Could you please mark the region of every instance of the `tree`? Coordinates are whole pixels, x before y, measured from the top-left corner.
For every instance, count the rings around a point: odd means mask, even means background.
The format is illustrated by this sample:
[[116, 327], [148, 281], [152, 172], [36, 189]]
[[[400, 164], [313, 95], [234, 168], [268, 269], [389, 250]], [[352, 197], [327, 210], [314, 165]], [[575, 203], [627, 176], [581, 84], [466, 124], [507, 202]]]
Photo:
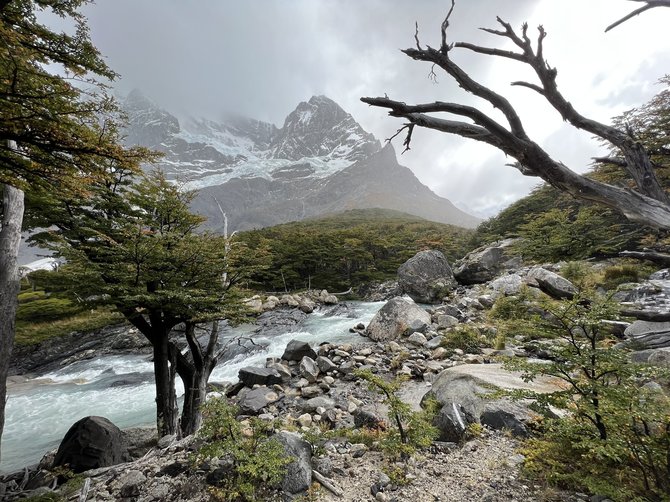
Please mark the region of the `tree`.
[[[383, 97], [363, 97], [362, 101], [371, 105], [389, 109], [389, 115], [404, 118], [407, 122], [396, 134], [406, 131], [404, 146], [409, 149], [414, 126], [429, 128], [490, 144], [518, 161], [511, 165], [526, 175], [540, 177], [555, 187], [578, 198], [603, 204], [625, 215], [629, 220], [664, 229], [670, 228], [670, 200], [657, 177], [652, 152], [648, 151], [629, 128], [606, 125], [581, 115], [560, 92], [556, 82], [557, 70], [546, 62], [543, 50], [543, 42], [547, 34], [542, 26], [538, 26], [538, 36], [534, 45], [528, 34], [528, 25], [524, 23], [520, 34], [502, 19], [497, 18], [502, 30], [484, 29], [484, 31], [511, 41], [518, 50], [507, 50], [485, 47], [465, 42], [447, 43], [449, 19], [454, 7], [454, 0], [441, 27], [441, 43], [439, 49], [421, 45], [416, 31], [416, 47], [402, 51], [414, 60], [429, 62], [441, 68], [465, 90], [483, 99], [503, 114], [507, 124], [500, 123], [476, 107], [450, 102], [438, 102], [413, 105]], [[451, 59], [450, 52], [456, 49], [464, 49], [481, 54], [514, 60], [528, 65], [538, 78], [539, 83], [516, 81], [512, 85], [525, 87], [539, 93], [568, 123], [606, 141], [618, 152], [615, 158], [599, 160], [618, 165], [632, 179], [635, 189], [617, 186], [577, 174], [562, 163], [554, 159], [529, 137], [515, 109], [505, 97], [475, 80]], [[659, 6], [669, 6], [667, 1], [647, 1], [645, 6], [619, 21], [624, 21], [637, 13]], [[455, 120], [436, 117], [435, 113], [446, 113], [468, 120]]]
[[[3, 194], [0, 224], [0, 435], [4, 426], [4, 406], [6, 399], [6, 377], [13, 344], [19, 282], [17, 259], [24, 205], [24, 191], [38, 186], [53, 191], [70, 191], [83, 193], [89, 181], [105, 174], [105, 167], [114, 164], [133, 169], [149, 155], [145, 149], [124, 149], [120, 144], [117, 125], [118, 111], [113, 100], [105, 94], [105, 86], [95, 78], [113, 80], [116, 75], [109, 69], [89, 38], [85, 19], [78, 10], [88, 0], [1, 0], [0, 5], [0, 189]], [[37, 14], [42, 11], [49, 11], [74, 23], [74, 34], [58, 33], [38, 21]]]
[[[208, 378], [226, 350], [218, 345], [218, 319], [234, 319], [243, 313], [233, 287], [245, 278], [245, 268], [235, 267], [238, 261], [246, 261], [252, 253], [229, 237], [197, 231], [204, 218], [190, 212], [189, 205], [195, 195], [168, 181], [159, 170], [135, 180], [127, 171], [117, 170], [112, 179], [92, 184], [86, 198], [49, 196], [41, 204], [56, 228], [35, 236], [39, 242], [48, 244], [67, 259], [67, 269], [73, 284], [73, 293], [94, 303], [110, 303], [145, 336], [152, 346], [156, 389], [157, 425], [160, 434], [193, 434], [201, 424], [200, 406], [204, 403]], [[180, 421], [174, 381], [177, 375], [182, 379], [185, 391], [183, 409]], [[204, 343], [200, 341], [196, 330], [201, 323], [213, 323]], [[182, 326], [186, 350], [181, 349], [175, 328]]]

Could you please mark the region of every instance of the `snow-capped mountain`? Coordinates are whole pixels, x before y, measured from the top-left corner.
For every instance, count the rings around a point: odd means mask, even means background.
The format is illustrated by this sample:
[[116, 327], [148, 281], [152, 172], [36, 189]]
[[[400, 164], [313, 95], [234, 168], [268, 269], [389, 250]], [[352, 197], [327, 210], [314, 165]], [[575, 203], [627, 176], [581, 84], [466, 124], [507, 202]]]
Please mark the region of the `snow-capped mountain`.
[[379, 207], [400, 210], [431, 220], [467, 227], [474, 227], [480, 220], [461, 211], [420, 183], [410, 170], [398, 164], [393, 148], [389, 145], [384, 147], [335, 102], [324, 96], [314, 96], [307, 102], [301, 102], [286, 118], [282, 127], [243, 117], [228, 117], [220, 122], [190, 118], [180, 120], [155, 105], [138, 91], [132, 91], [123, 104], [129, 120], [126, 142], [156, 149], [164, 153], [159, 165], [169, 176], [184, 181], [188, 187], [200, 190], [193, 207], [209, 218], [208, 224], [214, 228], [221, 226], [218, 204], [224, 208], [232, 229], [248, 229], [303, 219], [346, 209]]

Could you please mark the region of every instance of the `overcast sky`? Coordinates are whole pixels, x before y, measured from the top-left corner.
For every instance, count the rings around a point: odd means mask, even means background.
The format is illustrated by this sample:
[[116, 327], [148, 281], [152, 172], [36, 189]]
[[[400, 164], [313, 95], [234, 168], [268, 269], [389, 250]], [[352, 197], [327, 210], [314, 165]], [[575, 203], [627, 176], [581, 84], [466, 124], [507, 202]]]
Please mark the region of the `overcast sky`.
[[[138, 87], [158, 104], [179, 115], [205, 116], [215, 119], [229, 111], [281, 125], [286, 115], [313, 95], [324, 94], [335, 100], [365, 128], [382, 140], [391, 136], [402, 123], [382, 111], [359, 102], [359, 97], [384, 95], [410, 103], [442, 101], [474, 102], [438, 71], [437, 84], [428, 79], [430, 65], [412, 61], [398, 50], [414, 45], [414, 23], [418, 20], [421, 43], [439, 46], [439, 27], [450, 2], [442, 0], [182, 0], [100, 0], [86, 8], [93, 41], [107, 58], [111, 67], [123, 76], [115, 85], [121, 94]], [[476, 29], [480, 27], [496, 27], [496, 14], [517, 28], [528, 20], [532, 34], [539, 23], [546, 28], [545, 55], [551, 65], [558, 68], [558, 86], [579, 111], [603, 122], [647, 100], [660, 89], [655, 81], [670, 70], [670, 9], [656, 9], [635, 18], [606, 34], [603, 28], [640, 4], [624, 0], [459, 0], [451, 19], [450, 40], [501, 46], [505, 41]], [[527, 192], [540, 182], [503, 165], [510, 160], [486, 145], [425, 130], [414, 132], [412, 149], [398, 160], [438, 194], [479, 216], [490, 216]], [[508, 86], [514, 80], [533, 78], [521, 64], [473, 54], [461, 49], [452, 51], [452, 57], [473, 76], [506, 95], [518, 108], [527, 130], [559, 160], [582, 172], [601, 148], [589, 135], [566, 128], [555, 112], [530, 90]], [[401, 151], [399, 137], [394, 146]]]

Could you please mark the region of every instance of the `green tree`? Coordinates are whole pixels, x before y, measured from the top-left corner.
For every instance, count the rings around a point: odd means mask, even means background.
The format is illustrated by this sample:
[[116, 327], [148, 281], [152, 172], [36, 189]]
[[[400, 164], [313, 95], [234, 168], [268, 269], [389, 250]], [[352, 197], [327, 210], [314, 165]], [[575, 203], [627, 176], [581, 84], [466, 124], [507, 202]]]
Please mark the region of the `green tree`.
[[[4, 426], [4, 406], [6, 399], [6, 376], [13, 343], [15, 327], [16, 298], [19, 286], [17, 260], [24, 209], [24, 191], [37, 186], [54, 191], [78, 191], [83, 194], [89, 181], [105, 174], [103, 166], [122, 165], [131, 169], [149, 156], [144, 149], [124, 149], [119, 140], [116, 104], [105, 93], [105, 88], [96, 78], [112, 80], [116, 77], [90, 41], [85, 21], [79, 10], [88, 0], [5, 0], [0, 3], [0, 189], [2, 196], [0, 239], [0, 435]], [[45, 10], [74, 23], [73, 34], [56, 32], [40, 22], [38, 15]]]
[[[204, 218], [190, 212], [189, 205], [194, 195], [167, 181], [163, 174], [157, 171], [138, 180], [130, 179], [127, 172], [118, 171], [115, 183], [93, 183], [87, 197], [61, 197], [43, 205], [50, 218], [57, 217], [56, 230], [36, 236], [39, 241], [50, 245], [67, 259], [74, 293], [99, 303], [112, 303], [152, 344], [156, 390], [157, 426], [160, 434], [193, 434], [201, 423], [200, 407], [204, 402], [208, 377], [224, 353], [218, 342], [217, 320], [225, 318], [235, 321], [243, 313], [234, 286], [245, 279], [242, 267], [236, 267], [239, 257], [248, 260], [250, 251], [235, 243], [234, 238], [197, 231]], [[184, 383], [185, 394], [180, 424], [175, 385], [177, 374]], [[199, 343], [196, 331], [198, 324], [213, 322], [206, 344]], [[182, 352], [172, 331], [182, 324], [187, 350]]]

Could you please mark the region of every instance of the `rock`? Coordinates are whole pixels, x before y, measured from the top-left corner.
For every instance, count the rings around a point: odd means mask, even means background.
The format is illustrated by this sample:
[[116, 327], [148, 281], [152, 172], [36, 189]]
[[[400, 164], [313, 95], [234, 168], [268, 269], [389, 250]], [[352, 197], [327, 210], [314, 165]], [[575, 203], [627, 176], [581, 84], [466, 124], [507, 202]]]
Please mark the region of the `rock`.
[[431, 359], [438, 360], [444, 359], [448, 356], [449, 352], [446, 348], [442, 347], [437, 347], [439, 348], [434, 349], [432, 353], [431, 354]]
[[240, 399], [239, 406], [241, 413], [249, 415], [256, 415], [264, 408], [270, 404], [278, 401], [279, 397], [277, 393], [266, 387], [259, 387], [249, 391]]
[[318, 358], [316, 353], [307, 342], [296, 340], [291, 340], [288, 344], [282, 356], [282, 359], [290, 361], [301, 361], [303, 357], [307, 356], [313, 359]]
[[[518, 294], [521, 290], [524, 283], [520, 275], [516, 274], [509, 274], [500, 277], [492, 281], [488, 285], [489, 288], [497, 292], [507, 296]], [[478, 301], [485, 306], [486, 300], [482, 303], [482, 297], [478, 297]]]
[[164, 436], [159, 439], [156, 446], [160, 449], [166, 449], [174, 443], [177, 439], [177, 435], [175, 434], [170, 434]]
[[483, 407], [482, 398], [477, 395], [489, 392], [473, 376], [442, 372], [435, 380], [430, 391], [424, 395], [422, 402], [431, 397], [436, 399], [441, 406], [434, 420], [434, 424], [440, 431], [439, 441], [457, 442], [461, 440], [470, 424], [479, 422], [479, 417]]
[[383, 429], [386, 427], [385, 422], [382, 418], [375, 413], [369, 410], [359, 408], [353, 413], [354, 419], [354, 424], [356, 428]]
[[661, 349], [655, 350], [648, 356], [647, 363], [658, 366], [670, 367], [670, 348], [663, 348]]
[[666, 280], [670, 279], [670, 269], [665, 268], [657, 271], [651, 274], [649, 277], [650, 280]]
[[333, 370], [337, 369], [337, 365], [332, 362], [328, 357], [322, 356], [316, 357], [316, 363], [320, 372], [322, 373], [326, 373]]
[[128, 498], [140, 496], [141, 489], [147, 479], [145, 475], [140, 470], [130, 470], [122, 475], [119, 479], [119, 484], [121, 485], [120, 492], [121, 497]]
[[421, 347], [425, 345], [427, 341], [426, 337], [421, 333], [417, 332], [415, 332], [410, 335], [407, 340], [410, 344]]
[[564, 299], [562, 298], [572, 299], [578, 292], [577, 288], [568, 280], [555, 273], [540, 267], [533, 267], [527, 274], [530, 286], [534, 280], [541, 290], [556, 299]]
[[449, 328], [454, 326], [458, 324], [459, 320], [455, 317], [447, 314], [439, 314], [437, 317], [437, 322], [438, 328], [443, 329]]
[[301, 389], [301, 394], [303, 398], [308, 399], [318, 396], [323, 393], [321, 389], [317, 386], [306, 386]]
[[626, 343], [632, 345], [637, 348], [644, 349], [655, 349], [659, 348], [670, 347], [670, 322], [659, 322], [639, 321], [639, 320], [632, 323], [623, 333], [629, 339]]
[[307, 298], [302, 298], [298, 307], [303, 313], [308, 314], [309, 314], [313, 312], [315, 307], [315, 304], [311, 299]]
[[312, 425], [313, 421], [312, 416], [308, 413], [304, 413], [297, 418], [297, 422], [303, 427], [309, 427]]
[[482, 247], [470, 253], [457, 263], [454, 270], [454, 275], [460, 284], [475, 284], [488, 282], [507, 270], [517, 268], [521, 265], [521, 257], [511, 255], [511, 247], [518, 239], [507, 239], [495, 243], [487, 247]]
[[481, 423], [495, 430], [502, 430], [509, 431], [514, 437], [525, 437], [529, 434], [525, 424], [534, 417], [535, 419], [539, 415], [530, 412], [527, 408], [518, 403], [511, 402], [506, 400], [496, 400], [494, 401], [487, 401], [480, 416]]
[[302, 404], [302, 409], [308, 412], [315, 412], [317, 408], [322, 407], [327, 410], [331, 409], [335, 407], [335, 402], [331, 399], [324, 396], [320, 396], [309, 399]]
[[334, 305], [339, 303], [338, 299], [335, 295], [331, 294], [326, 290], [322, 290], [319, 295], [319, 300], [323, 303], [327, 305]]
[[95, 416], [89, 416], [78, 421], [68, 430], [60, 444], [54, 460], [54, 467], [68, 465], [73, 472], [78, 473], [88, 470], [115, 465], [129, 460], [126, 442], [122, 431], [106, 418]]
[[301, 361], [299, 367], [300, 373], [308, 382], [312, 383], [316, 382], [317, 378], [319, 374], [319, 368], [316, 363], [312, 358], [308, 356], [304, 356]]
[[292, 373], [290, 369], [285, 365], [279, 362], [271, 361], [266, 364], [266, 368], [272, 369], [276, 371], [280, 374], [282, 381], [285, 382], [292, 378]]
[[369, 338], [374, 341], [380, 341], [393, 340], [406, 333], [416, 331], [423, 331], [429, 326], [431, 321], [430, 316], [425, 310], [418, 306], [411, 300], [401, 297], [397, 297], [388, 301], [375, 315], [369, 324], [366, 331]]
[[278, 433], [274, 436], [280, 443], [283, 447], [287, 456], [294, 460], [286, 466], [286, 472], [281, 487], [284, 492], [290, 494], [294, 494], [302, 492], [306, 490], [310, 487], [312, 480], [312, 469], [311, 460], [312, 452], [310, 444], [295, 433], [283, 431]]
[[249, 299], [243, 300], [244, 305], [252, 312], [259, 313], [263, 311], [263, 303], [261, 299], [258, 295], [256, 295]]
[[425, 303], [439, 303], [446, 293], [452, 290], [456, 285], [452, 270], [445, 256], [440, 251], [426, 250], [418, 253], [399, 267], [398, 272], [398, 282], [403, 292], [410, 296], [415, 301]]
[[276, 370], [272, 368], [252, 367], [245, 367], [239, 370], [238, 375], [239, 380], [247, 387], [252, 387], [255, 385], [266, 385], [281, 384], [282, 380], [281, 374]]

